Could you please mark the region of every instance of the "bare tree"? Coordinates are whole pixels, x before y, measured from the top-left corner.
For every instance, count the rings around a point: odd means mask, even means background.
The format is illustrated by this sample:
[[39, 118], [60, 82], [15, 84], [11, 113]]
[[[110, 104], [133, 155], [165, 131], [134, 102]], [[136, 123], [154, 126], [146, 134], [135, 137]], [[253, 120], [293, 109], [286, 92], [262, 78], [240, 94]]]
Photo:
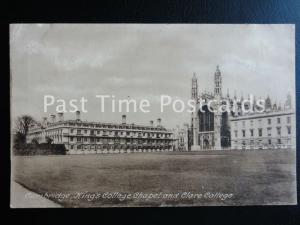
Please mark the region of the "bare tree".
[[16, 134], [20, 139], [18, 140], [24, 143], [26, 141], [26, 137], [28, 133], [29, 127], [36, 122], [35, 121], [30, 115], [24, 115], [19, 117], [18, 117], [16, 121], [16, 125], [15, 130]]

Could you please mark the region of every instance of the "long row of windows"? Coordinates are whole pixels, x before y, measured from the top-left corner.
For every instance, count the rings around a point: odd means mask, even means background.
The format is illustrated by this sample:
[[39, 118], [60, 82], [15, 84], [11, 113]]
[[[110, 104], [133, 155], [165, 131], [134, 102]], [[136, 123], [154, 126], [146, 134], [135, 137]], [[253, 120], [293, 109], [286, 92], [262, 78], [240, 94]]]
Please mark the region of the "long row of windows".
[[107, 124], [99, 124], [87, 123], [83, 123], [81, 122], [77, 123], [67, 122], [69, 123], [65, 123], [62, 125], [69, 126], [79, 127], [86, 128], [101, 128], [107, 129], [105, 128], [112, 129], [127, 129], [144, 130], [151, 130], [155, 131], [166, 130], [164, 127], [146, 126], [140, 126], [132, 124], [119, 125]]
[[[171, 134], [155, 133], [137, 132], [123, 131], [107, 131], [93, 130], [89, 130], [89, 135], [125, 135], [129, 136], [131, 135], [135, 135], [147, 137], [164, 137], [164, 136], [168, 138], [169, 137], [171, 137]], [[74, 129], [70, 129], [70, 133], [73, 134], [75, 134], [75, 130], [76, 131], [77, 136], [78, 135], [84, 134], [88, 134], [88, 130], [87, 129], [83, 130], [79, 129], [76, 130]]]
[[157, 143], [170, 143], [170, 141], [166, 140], [156, 140], [138, 139], [128, 139], [116, 138], [112, 139], [104, 138], [89, 138], [85, 137], [83, 138], [79, 137], [73, 138], [75, 137], [70, 137], [70, 142], [90, 142], [92, 143], [97, 142], [101, 142], [105, 144], [108, 143], [150, 143], [148, 144]]
[[[267, 143], [264, 143], [270, 145], [274, 144], [278, 145], [276, 144], [282, 144], [282, 140], [279, 138], [280, 139], [276, 139], [272, 141], [272, 139], [268, 139]], [[263, 141], [262, 140], [258, 140], [256, 143], [254, 140], [250, 140], [250, 146], [258, 145], [259, 146], [263, 145]], [[288, 145], [291, 144], [291, 139], [287, 139], [287, 143]], [[246, 142], [244, 141], [242, 141], [242, 146], [246, 146]], [[238, 143], [238, 141], [234, 141], [234, 144], [237, 145]]]
[[[272, 136], [272, 132], [271, 134], [272, 129], [273, 128], [269, 127], [266, 129], [267, 131], [268, 136]], [[263, 130], [262, 128], [258, 128], [258, 136], [263, 136]], [[290, 135], [291, 133], [291, 126], [287, 126], [286, 129], [287, 127], [287, 134]], [[281, 127], [276, 127], [277, 131], [277, 135], [281, 135]], [[242, 133], [242, 137], [246, 137], [246, 130], [244, 129], [243, 128], [241, 135]], [[250, 132], [250, 136], [253, 137], [254, 135], [254, 129], [250, 129], [249, 132]], [[234, 135], [237, 139], [238, 135], [238, 130], [234, 130]]]
[[[112, 146], [91, 145], [70, 145], [70, 149], [73, 150], [105, 150], [111, 150], [115, 148]], [[164, 145], [162, 146], [155, 146], [154, 148], [167, 150], [171, 149], [171, 146], [169, 145]], [[143, 146], [145, 147], [139, 147], [142, 149], [154, 149], [151, 147]], [[129, 148], [132, 150], [135, 148], [132, 146]], [[120, 148], [124, 150], [126, 149], [122, 148]]]
[[[267, 124], [270, 125], [271, 125], [273, 121], [272, 118], [267, 118]], [[289, 116], [287, 117], [286, 118], [286, 123], [289, 124], [291, 123], [291, 117]], [[281, 124], [281, 118], [279, 117], [274, 119], [277, 119], [275, 120], [277, 124]], [[251, 126], [253, 126], [254, 122], [255, 121], [251, 120], [249, 121]], [[246, 120], [244, 121], [242, 121], [242, 126], [245, 126], [246, 124]], [[262, 123], [262, 119], [258, 119], [258, 123], [260, 124]], [[237, 128], [238, 123], [236, 120], [235, 125]]]

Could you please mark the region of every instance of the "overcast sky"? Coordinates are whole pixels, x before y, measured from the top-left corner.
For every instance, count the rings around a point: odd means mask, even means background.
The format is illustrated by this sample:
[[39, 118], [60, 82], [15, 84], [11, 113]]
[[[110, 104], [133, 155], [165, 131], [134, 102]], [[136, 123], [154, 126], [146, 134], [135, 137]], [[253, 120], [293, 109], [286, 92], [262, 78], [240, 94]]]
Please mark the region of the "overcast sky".
[[[159, 109], [160, 95], [169, 95], [174, 99], [189, 100], [191, 93], [191, 79], [194, 71], [197, 75], [200, 91], [213, 91], [213, 81], [216, 65], [220, 66], [223, 82], [223, 96], [229, 88], [229, 94], [233, 97], [234, 90], [245, 97], [250, 93], [263, 97], [270, 95], [272, 100], [283, 103], [288, 92], [294, 97], [295, 87], [295, 54], [294, 25], [164, 25], [160, 24], [152, 25], [123, 24], [75, 25], [21, 24], [23, 25], [11, 25], [10, 54], [11, 59], [12, 95], [11, 107], [13, 119], [22, 114], [30, 114], [38, 120], [56, 111], [53, 106], [48, 113], [43, 113], [43, 101], [44, 95], [52, 95], [57, 99], [78, 99], [83, 96], [88, 99], [86, 106], [88, 113], [82, 113], [82, 120], [110, 122], [120, 122], [122, 113], [112, 113], [107, 104], [106, 112], [101, 113], [99, 99], [95, 98], [96, 94], [112, 94], [117, 98], [150, 99], [151, 112], [146, 114], [141, 112], [127, 114], [127, 122], [141, 124], [149, 124], [149, 120], [156, 121], [158, 117], [162, 118], [162, 123], [169, 129], [190, 121], [190, 115], [186, 113], [176, 113], [169, 107], [166, 112], [161, 114]], [[65, 119], [75, 118], [75, 114], [65, 113]]]

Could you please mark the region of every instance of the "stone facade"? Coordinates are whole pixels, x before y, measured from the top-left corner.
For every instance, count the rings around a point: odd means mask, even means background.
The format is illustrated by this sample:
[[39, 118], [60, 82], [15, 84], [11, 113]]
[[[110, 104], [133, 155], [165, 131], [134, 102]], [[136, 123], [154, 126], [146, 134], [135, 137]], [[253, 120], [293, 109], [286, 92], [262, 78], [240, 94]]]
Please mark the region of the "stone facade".
[[[191, 115], [192, 151], [209, 150], [241, 149], [282, 148], [295, 148], [296, 144], [296, 136], [295, 113], [292, 106], [291, 96], [288, 95], [284, 106], [273, 104], [269, 95], [264, 101], [264, 110], [260, 111], [261, 106], [257, 103], [263, 99], [260, 98], [258, 102], [254, 96], [252, 100], [249, 95], [246, 99], [242, 95], [239, 99], [235, 93], [233, 98], [230, 98], [229, 93], [225, 96], [222, 95], [222, 77], [218, 65], [214, 77], [214, 93], [204, 92], [198, 94], [198, 83], [195, 73], [192, 79], [192, 90], [191, 97], [196, 103], [196, 110]], [[225, 112], [218, 110], [218, 108], [226, 106], [230, 109]], [[200, 99], [202, 102], [200, 105]]]
[[54, 121], [55, 116], [52, 116], [52, 121], [48, 122], [44, 120], [43, 124], [32, 126], [29, 130], [27, 138], [27, 142], [30, 143], [33, 141], [40, 143], [46, 143], [49, 139], [55, 144], [64, 144], [68, 154], [113, 153], [149, 152], [164, 151], [173, 151], [174, 145], [174, 137], [172, 132], [161, 126], [161, 120], [158, 118], [158, 125], [153, 127], [153, 121], [150, 121], [150, 126], [144, 126], [126, 123], [126, 118], [124, 115], [120, 124], [106, 123], [86, 122], [82, 121], [77, 116], [76, 120], [63, 120], [61, 114], [58, 122]]
[[248, 114], [230, 118], [232, 128], [231, 129], [231, 143], [232, 149], [268, 149], [291, 148], [295, 148], [296, 144], [296, 124], [294, 111], [290, 107], [290, 109], [272, 111], [261, 113]]
[[[222, 96], [222, 79], [220, 70], [218, 65], [214, 77], [214, 93], [203, 92], [198, 96], [198, 85], [195, 73], [192, 80], [192, 98], [196, 103], [196, 110], [192, 114], [191, 123], [192, 137], [193, 137], [191, 149], [192, 151], [207, 150], [219, 150], [230, 147], [230, 133], [228, 121], [228, 113], [224, 112], [224, 114], [217, 109], [222, 105], [222, 100], [228, 99]], [[206, 102], [204, 104], [200, 104], [200, 98]], [[206, 104], [210, 101], [213, 101], [213, 104]]]

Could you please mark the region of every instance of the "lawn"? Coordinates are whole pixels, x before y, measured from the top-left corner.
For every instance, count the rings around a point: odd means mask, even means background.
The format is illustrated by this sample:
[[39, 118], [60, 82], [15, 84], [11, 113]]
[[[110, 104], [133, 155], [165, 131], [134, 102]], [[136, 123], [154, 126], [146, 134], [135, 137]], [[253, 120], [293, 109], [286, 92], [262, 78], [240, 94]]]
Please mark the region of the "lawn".
[[294, 150], [254, 150], [250, 151], [224, 151], [189, 153], [144, 153], [122, 154], [77, 155], [55, 156], [20, 156], [12, 158], [13, 172], [12, 176], [14, 180], [28, 189], [43, 195], [66, 207], [104, 207], [111, 206], [115, 207], [132, 206], [173, 206], [226, 205], [250, 205], [273, 204], [296, 204], [296, 154]]

